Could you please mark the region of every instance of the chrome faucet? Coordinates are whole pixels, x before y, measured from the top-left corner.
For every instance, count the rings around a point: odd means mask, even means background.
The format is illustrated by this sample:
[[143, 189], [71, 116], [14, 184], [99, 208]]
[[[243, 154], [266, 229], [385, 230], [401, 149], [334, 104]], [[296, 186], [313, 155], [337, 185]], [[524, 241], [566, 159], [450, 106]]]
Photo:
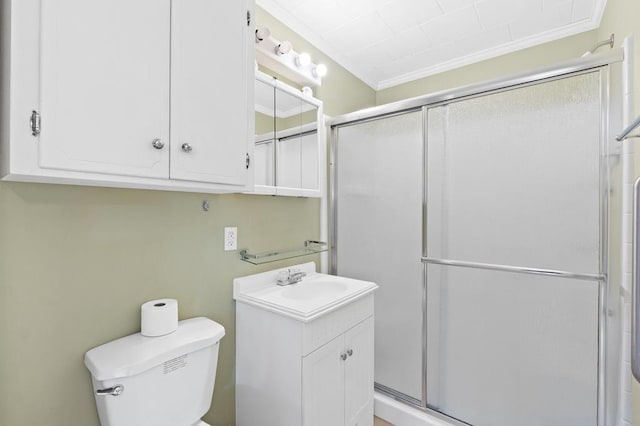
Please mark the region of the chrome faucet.
[[300, 282], [305, 275], [306, 277], [306, 273], [301, 271], [289, 268], [285, 270], [280, 271], [278, 276], [277, 283], [278, 285], [283, 286], [294, 284]]

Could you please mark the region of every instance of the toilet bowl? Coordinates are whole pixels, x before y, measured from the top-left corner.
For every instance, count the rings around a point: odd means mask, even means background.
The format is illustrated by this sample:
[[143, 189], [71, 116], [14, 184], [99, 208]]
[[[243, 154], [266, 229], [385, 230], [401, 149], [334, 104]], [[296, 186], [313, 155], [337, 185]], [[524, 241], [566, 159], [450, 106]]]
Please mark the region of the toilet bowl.
[[219, 343], [226, 332], [221, 325], [206, 318], [193, 318], [179, 322], [178, 329], [173, 333], [158, 337], [146, 337], [138, 333], [115, 340], [90, 350], [85, 355], [85, 364], [91, 373], [98, 414], [102, 426], [210, 426], [200, 419], [210, 408], [218, 359]]

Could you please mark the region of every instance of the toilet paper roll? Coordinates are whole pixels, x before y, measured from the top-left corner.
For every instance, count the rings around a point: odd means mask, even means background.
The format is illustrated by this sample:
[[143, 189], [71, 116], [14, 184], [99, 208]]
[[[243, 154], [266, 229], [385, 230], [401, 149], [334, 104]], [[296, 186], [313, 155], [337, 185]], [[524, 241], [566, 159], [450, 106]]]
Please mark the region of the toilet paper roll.
[[154, 337], [166, 335], [176, 331], [178, 327], [178, 304], [176, 299], [160, 299], [144, 303], [141, 307], [141, 333], [143, 336]]

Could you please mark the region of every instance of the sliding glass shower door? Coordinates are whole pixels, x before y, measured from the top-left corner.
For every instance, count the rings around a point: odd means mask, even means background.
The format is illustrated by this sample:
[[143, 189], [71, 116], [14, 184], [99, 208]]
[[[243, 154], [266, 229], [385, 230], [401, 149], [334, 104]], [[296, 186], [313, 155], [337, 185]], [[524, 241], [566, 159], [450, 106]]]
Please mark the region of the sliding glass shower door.
[[598, 350], [598, 303], [601, 272], [601, 164], [600, 73], [589, 73], [431, 107], [427, 111], [427, 227], [426, 231], [427, 303], [427, 406], [474, 425], [597, 425]]
[[423, 269], [419, 259], [422, 249], [422, 221], [423, 139], [422, 112], [418, 110], [400, 115], [358, 123], [340, 128], [335, 153], [335, 205], [339, 211], [335, 218], [336, 244], [339, 249], [334, 251], [333, 264], [340, 275], [373, 281], [381, 285], [376, 293], [375, 316], [375, 380], [378, 385], [399, 393], [417, 402], [422, 401], [423, 383], [421, 372], [423, 365]]
[[476, 426], [596, 426], [601, 412], [604, 320], [601, 315], [606, 286], [608, 245], [609, 157], [603, 139], [606, 116], [602, 72], [598, 69], [426, 104], [422, 108], [333, 127], [333, 272], [379, 283], [375, 301], [375, 381], [378, 389], [415, 405]]

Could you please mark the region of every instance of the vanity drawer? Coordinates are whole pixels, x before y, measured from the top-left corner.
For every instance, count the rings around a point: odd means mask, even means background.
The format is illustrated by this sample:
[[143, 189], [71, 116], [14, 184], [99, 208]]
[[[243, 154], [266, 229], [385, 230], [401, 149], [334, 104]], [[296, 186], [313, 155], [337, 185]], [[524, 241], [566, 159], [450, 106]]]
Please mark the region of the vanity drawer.
[[360, 299], [308, 323], [304, 323], [302, 335], [302, 356], [306, 356], [313, 351], [346, 331], [367, 318], [372, 316], [374, 312], [374, 295], [370, 294]]

